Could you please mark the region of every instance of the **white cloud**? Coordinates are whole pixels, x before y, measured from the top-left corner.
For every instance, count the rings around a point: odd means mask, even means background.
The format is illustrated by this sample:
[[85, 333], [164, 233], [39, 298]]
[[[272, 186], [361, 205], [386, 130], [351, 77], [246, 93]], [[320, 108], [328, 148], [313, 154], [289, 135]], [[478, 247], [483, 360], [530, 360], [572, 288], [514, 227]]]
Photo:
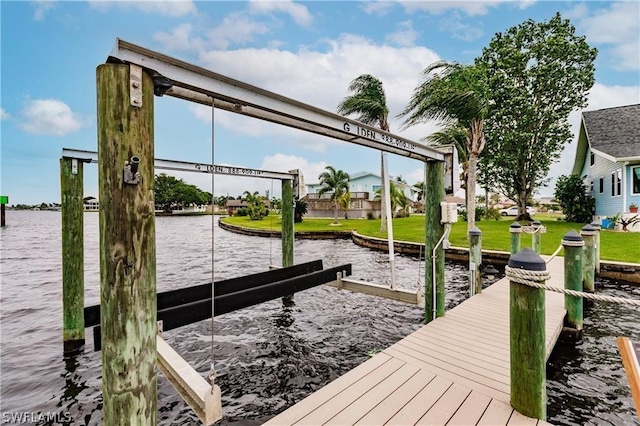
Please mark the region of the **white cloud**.
[[252, 20], [240, 13], [234, 13], [224, 18], [223, 22], [217, 27], [207, 32], [208, 41], [213, 48], [226, 49], [233, 44], [243, 44], [253, 41], [255, 35], [260, 35], [268, 33], [269, 29], [265, 24]]
[[387, 35], [386, 39], [391, 42], [399, 46], [413, 46], [416, 40], [419, 35], [419, 33], [413, 29], [412, 20], [404, 21], [398, 24], [399, 29], [395, 32]]
[[110, 1], [98, 0], [89, 0], [89, 5], [94, 8], [105, 11], [113, 7], [115, 7], [126, 10], [137, 10], [146, 13], [150, 13], [173, 17], [179, 17], [197, 13], [197, 9], [195, 3], [190, 0], [163, 0], [159, 1], [147, 0], [137, 0], [133, 1], [123, 0], [114, 0]]
[[0, 121], [9, 119], [10, 117], [11, 119], [11, 115], [8, 113], [2, 108], [0, 108]]
[[37, 21], [43, 21], [45, 18], [45, 13], [54, 6], [56, 0], [38, 0], [30, 2], [35, 8], [34, 12], [33, 19]]
[[389, 13], [390, 10], [396, 5], [396, 1], [380, 0], [376, 0], [372, 1], [361, 1], [361, 7], [364, 12], [368, 14], [374, 14], [378, 16], [383, 16]]
[[191, 37], [192, 28], [191, 24], [186, 23], [178, 26], [169, 32], [162, 32], [154, 34], [154, 39], [162, 44], [167, 50], [178, 51], [200, 50], [204, 48], [205, 42], [199, 37]]
[[466, 15], [471, 16], [486, 15], [491, 7], [495, 7], [503, 3], [507, 3], [513, 0], [476, 1], [414, 1], [409, 0], [405, 1], [400, 1], [403, 5], [408, 13], [412, 13], [416, 11], [425, 11], [434, 14], [441, 14], [449, 10], [458, 10], [464, 12]]
[[479, 26], [470, 25], [468, 19], [462, 19], [458, 11], [452, 13], [451, 18], [442, 19], [439, 26], [440, 30], [448, 32], [455, 38], [465, 41], [473, 41], [483, 36], [484, 30]]
[[28, 101], [22, 111], [22, 121], [19, 126], [26, 132], [34, 134], [64, 136], [79, 131], [86, 124], [86, 120], [72, 111], [68, 105], [61, 101], [53, 99], [39, 99]]
[[303, 175], [304, 183], [317, 183], [319, 174], [323, 172], [325, 167], [328, 165], [325, 161], [315, 162], [309, 162], [306, 158], [278, 153], [274, 155], [265, 157], [262, 162], [260, 168], [266, 170], [282, 172], [286, 172], [297, 169], [301, 171]]
[[313, 22], [313, 17], [305, 5], [294, 2], [290, 0], [278, 1], [252, 0], [249, 3], [251, 12], [257, 14], [262, 14], [274, 12], [283, 12], [287, 14], [300, 26], [308, 26]]
[[[615, 61], [614, 67], [621, 70], [640, 70], [640, 18], [640, 2], [613, 2], [608, 9], [598, 9], [589, 16], [584, 16], [578, 22], [578, 28], [586, 33], [587, 43], [596, 44], [611, 45], [611, 53]], [[577, 13], [587, 13], [580, 9]]]

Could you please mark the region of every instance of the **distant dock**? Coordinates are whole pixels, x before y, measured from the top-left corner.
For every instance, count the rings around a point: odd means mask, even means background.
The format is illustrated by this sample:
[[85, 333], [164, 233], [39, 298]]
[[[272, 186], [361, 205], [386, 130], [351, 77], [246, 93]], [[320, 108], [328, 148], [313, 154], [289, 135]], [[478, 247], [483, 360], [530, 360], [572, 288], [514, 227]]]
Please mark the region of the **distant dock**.
[[[268, 425], [318, 425], [322, 424], [405, 425], [413, 424], [482, 425], [543, 425], [548, 423], [521, 415], [510, 406], [509, 293], [509, 281], [504, 278], [458, 306], [370, 359], [269, 421]], [[548, 359], [562, 330], [565, 313], [563, 295], [546, 291], [546, 354]], [[546, 284], [562, 287], [564, 279], [563, 258], [555, 258], [547, 266], [552, 278]]]

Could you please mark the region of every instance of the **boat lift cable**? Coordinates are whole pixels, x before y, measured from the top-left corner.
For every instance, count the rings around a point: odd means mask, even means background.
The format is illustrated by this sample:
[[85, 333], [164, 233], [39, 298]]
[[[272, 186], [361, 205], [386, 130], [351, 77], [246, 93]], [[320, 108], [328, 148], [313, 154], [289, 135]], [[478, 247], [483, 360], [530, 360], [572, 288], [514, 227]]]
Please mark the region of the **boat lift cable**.
[[[214, 393], [216, 374], [214, 362], [214, 358], [215, 352], [214, 348], [215, 318], [215, 266], [215, 216], [213, 210], [213, 199], [215, 191], [215, 173], [211, 173], [212, 214], [211, 248], [212, 252], [211, 261], [211, 340], [211, 357], [209, 378], [211, 385], [211, 393]], [[212, 96], [211, 101], [211, 118], [212, 122], [211, 127], [211, 165], [215, 164], [215, 114], [214, 99]]]

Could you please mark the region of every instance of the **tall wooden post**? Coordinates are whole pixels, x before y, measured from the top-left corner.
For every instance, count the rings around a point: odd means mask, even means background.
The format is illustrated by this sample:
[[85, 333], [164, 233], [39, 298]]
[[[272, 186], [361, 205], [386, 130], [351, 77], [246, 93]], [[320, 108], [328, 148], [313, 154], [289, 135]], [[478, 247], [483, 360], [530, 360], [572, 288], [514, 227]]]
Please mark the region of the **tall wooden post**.
[[[441, 222], [440, 203], [445, 199], [444, 174], [444, 163], [436, 161], [426, 161], [425, 166], [426, 183], [425, 188], [425, 224], [426, 228], [425, 239], [425, 324], [433, 319], [434, 309], [437, 317], [444, 316], [444, 305], [445, 301], [444, 292], [444, 251], [442, 245], [436, 247], [444, 232], [444, 228]], [[434, 305], [434, 294], [433, 289], [435, 281], [435, 308]], [[432, 256], [435, 248], [435, 258]]]
[[[510, 280], [510, 370], [511, 404], [517, 411], [526, 416], [546, 420], [546, 377], [545, 310], [545, 290], [527, 286], [514, 281], [515, 275], [509, 268], [525, 270], [529, 272], [536, 271], [542, 275], [546, 275], [546, 262], [537, 254], [527, 247], [516, 254], [511, 256], [508, 263], [507, 276]], [[534, 281], [544, 284], [544, 279]]]
[[600, 275], [600, 250], [601, 224], [595, 221], [591, 223], [592, 227], [596, 229], [595, 248], [595, 275]]
[[63, 352], [67, 354], [75, 353], [84, 345], [85, 339], [84, 314], [84, 257], [83, 234], [83, 163], [77, 159], [63, 158], [60, 161], [62, 236], [62, 267], [63, 323]]
[[[582, 283], [583, 277], [582, 269], [583, 263], [583, 252], [584, 242], [582, 237], [576, 231], [570, 231], [563, 236], [562, 244], [564, 248], [564, 279], [565, 289], [580, 291], [584, 290]], [[576, 338], [580, 340], [580, 333], [583, 327], [583, 299], [575, 296], [564, 295], [564, 306], [567, 311], [566, 322], [567, 327], [576, 330]]]
[[482, 263], [482, 233], [480, 229], [475, 226], [469, 231], [470, 250], [469, 248], [469, 265], [470, 287], [470, 296], [481, 293], [482, 291], [482, 276], [480, 271], [480, 267]]
[[595, 290], [595, 262], [596, 240], [597, 230], [588, 224], [582, 228], [580, 233], [583, 238], [585, 244], [583, 258], [583, 285], [585, 291], [593, 293]]
[[290, 180], [282, 180], [282, 252], [282, 267], [294, 266], [294, 209], [295, 207], [293, 193], [293, 182]]
[[[156, 338], [157, 331], [156, 312], [156, 278], [154, 192], [154, 90], [152, 78], [138, 67], [118, 64], [105, 64], [97, 67], [97, 114], [99, 165], [99, 192], [102, 359], [103, 422], [106, 425], [156, 424], [157, 413]], [[137, 101], [131, 97], [130, 88], [142, 90]]]
[[510, 226], [509, 230], [511, 237], [510, 255], [514, 255], [520, 251], [521, 243], [522, 226], [515, 220]]
[[536, 220], [532, 222], [532, 226], [534, 230], [534, 232], [532, 235], [532, 247], [533, 251], [540, 255], [541, 251], [541, 243], [542, 225], [540, 221]]
[[[282, 180], [281, 189], [282, 187], [282, 230], [281, 234], [282, 238], [282, 267], [294, 266], [294, 210], [295, 208], [293, 192], [293, 181], [289, 180]], [[283, 296], [282, 301], [284, 306], [291, 306], [293, 303], [294, 294]]]

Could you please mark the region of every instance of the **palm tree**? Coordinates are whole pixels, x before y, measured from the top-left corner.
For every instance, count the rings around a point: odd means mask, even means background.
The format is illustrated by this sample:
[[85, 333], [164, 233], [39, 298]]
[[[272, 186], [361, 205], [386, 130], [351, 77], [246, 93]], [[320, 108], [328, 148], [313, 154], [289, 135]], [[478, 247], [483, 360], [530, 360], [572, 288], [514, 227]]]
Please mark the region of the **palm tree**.
[[[484, 68], [476, 65], [464, 65], [440, 61], [432, 64], [423, 71], [424, 81], [416, 88], [408, 104], [400, 115], [406, 118], [404, 128], [430, 120], [437, 120], [444, 121], [447, 126], [456, 125], [468, 130], [465, 139], [469, 163], [468, 168], [466, 195], [467, 212], [475, 212], [475, 199], [476, 175], [478, 158], [485, 145], [484, 130], [484, 121], [488, 114], [489, 105], [487, 93], [487, 75]], [[468, 230], [475, 226], [475, 214], [468, 214]]]
[[345, 214], [345, 219], [348, 219], [348, 211], [350, 204], [351, 193], [348, 191], [344, 193], [339, 197], [338, 201]]
[[469, 158], [467, 144], [468, 130], [457, 123], [451, 123], [442, 129], [422, 139], [430, 146], [448, 146], [453, 145], [456, 149], [458, 153], [458, 159], [462, 168], [461, 179], [461, 186], [466, 192], [468, 176]]
[[[389, 110], [386, 101], [386, 96], [384, 91], [383, 84], [378, 78], [368, 74], [362, 74], [351, 82], [347, 90], [353, 94], [345, 97], [339, 105], [337, 110], [339, 114], [348, 115], [357, 114], [357, 120], [369, 125], [376, 125], [382, 130], [389, 131], [389, 125], [388, 118]], [[382, 190], [381, 205], [381, 232], [386, 232], [386, 215], [384, 193], [385, 195], [384, 162], [384, 154], [381, 150], [381, 186]]]
[[319, 196], [321, 196], [326, 193], [331, 193], [330, 199], [334, 201], [334, 223], [338, 224], [338, 200], [343, 194], [349, 191], [349, 175], [345, 172], [341, 170], [337, 170], [331, 166], [326, 166], [324, 171], [318, 177], [322, 186], [318, 192]]
[[[405, 213], [407, 213], [409, 205], [408, 199], [404, 192], [401, 190], [394, 184], [394, 181], [390, 181], [389, 191], [390, 195], [391, 212], [392, 216], [394, 216], [398, 208]], [[379, 200], [381, 197], [381, 189], [377, 190], [374, 199]], [[395, 182], [398, 182], [397, 179]]]

